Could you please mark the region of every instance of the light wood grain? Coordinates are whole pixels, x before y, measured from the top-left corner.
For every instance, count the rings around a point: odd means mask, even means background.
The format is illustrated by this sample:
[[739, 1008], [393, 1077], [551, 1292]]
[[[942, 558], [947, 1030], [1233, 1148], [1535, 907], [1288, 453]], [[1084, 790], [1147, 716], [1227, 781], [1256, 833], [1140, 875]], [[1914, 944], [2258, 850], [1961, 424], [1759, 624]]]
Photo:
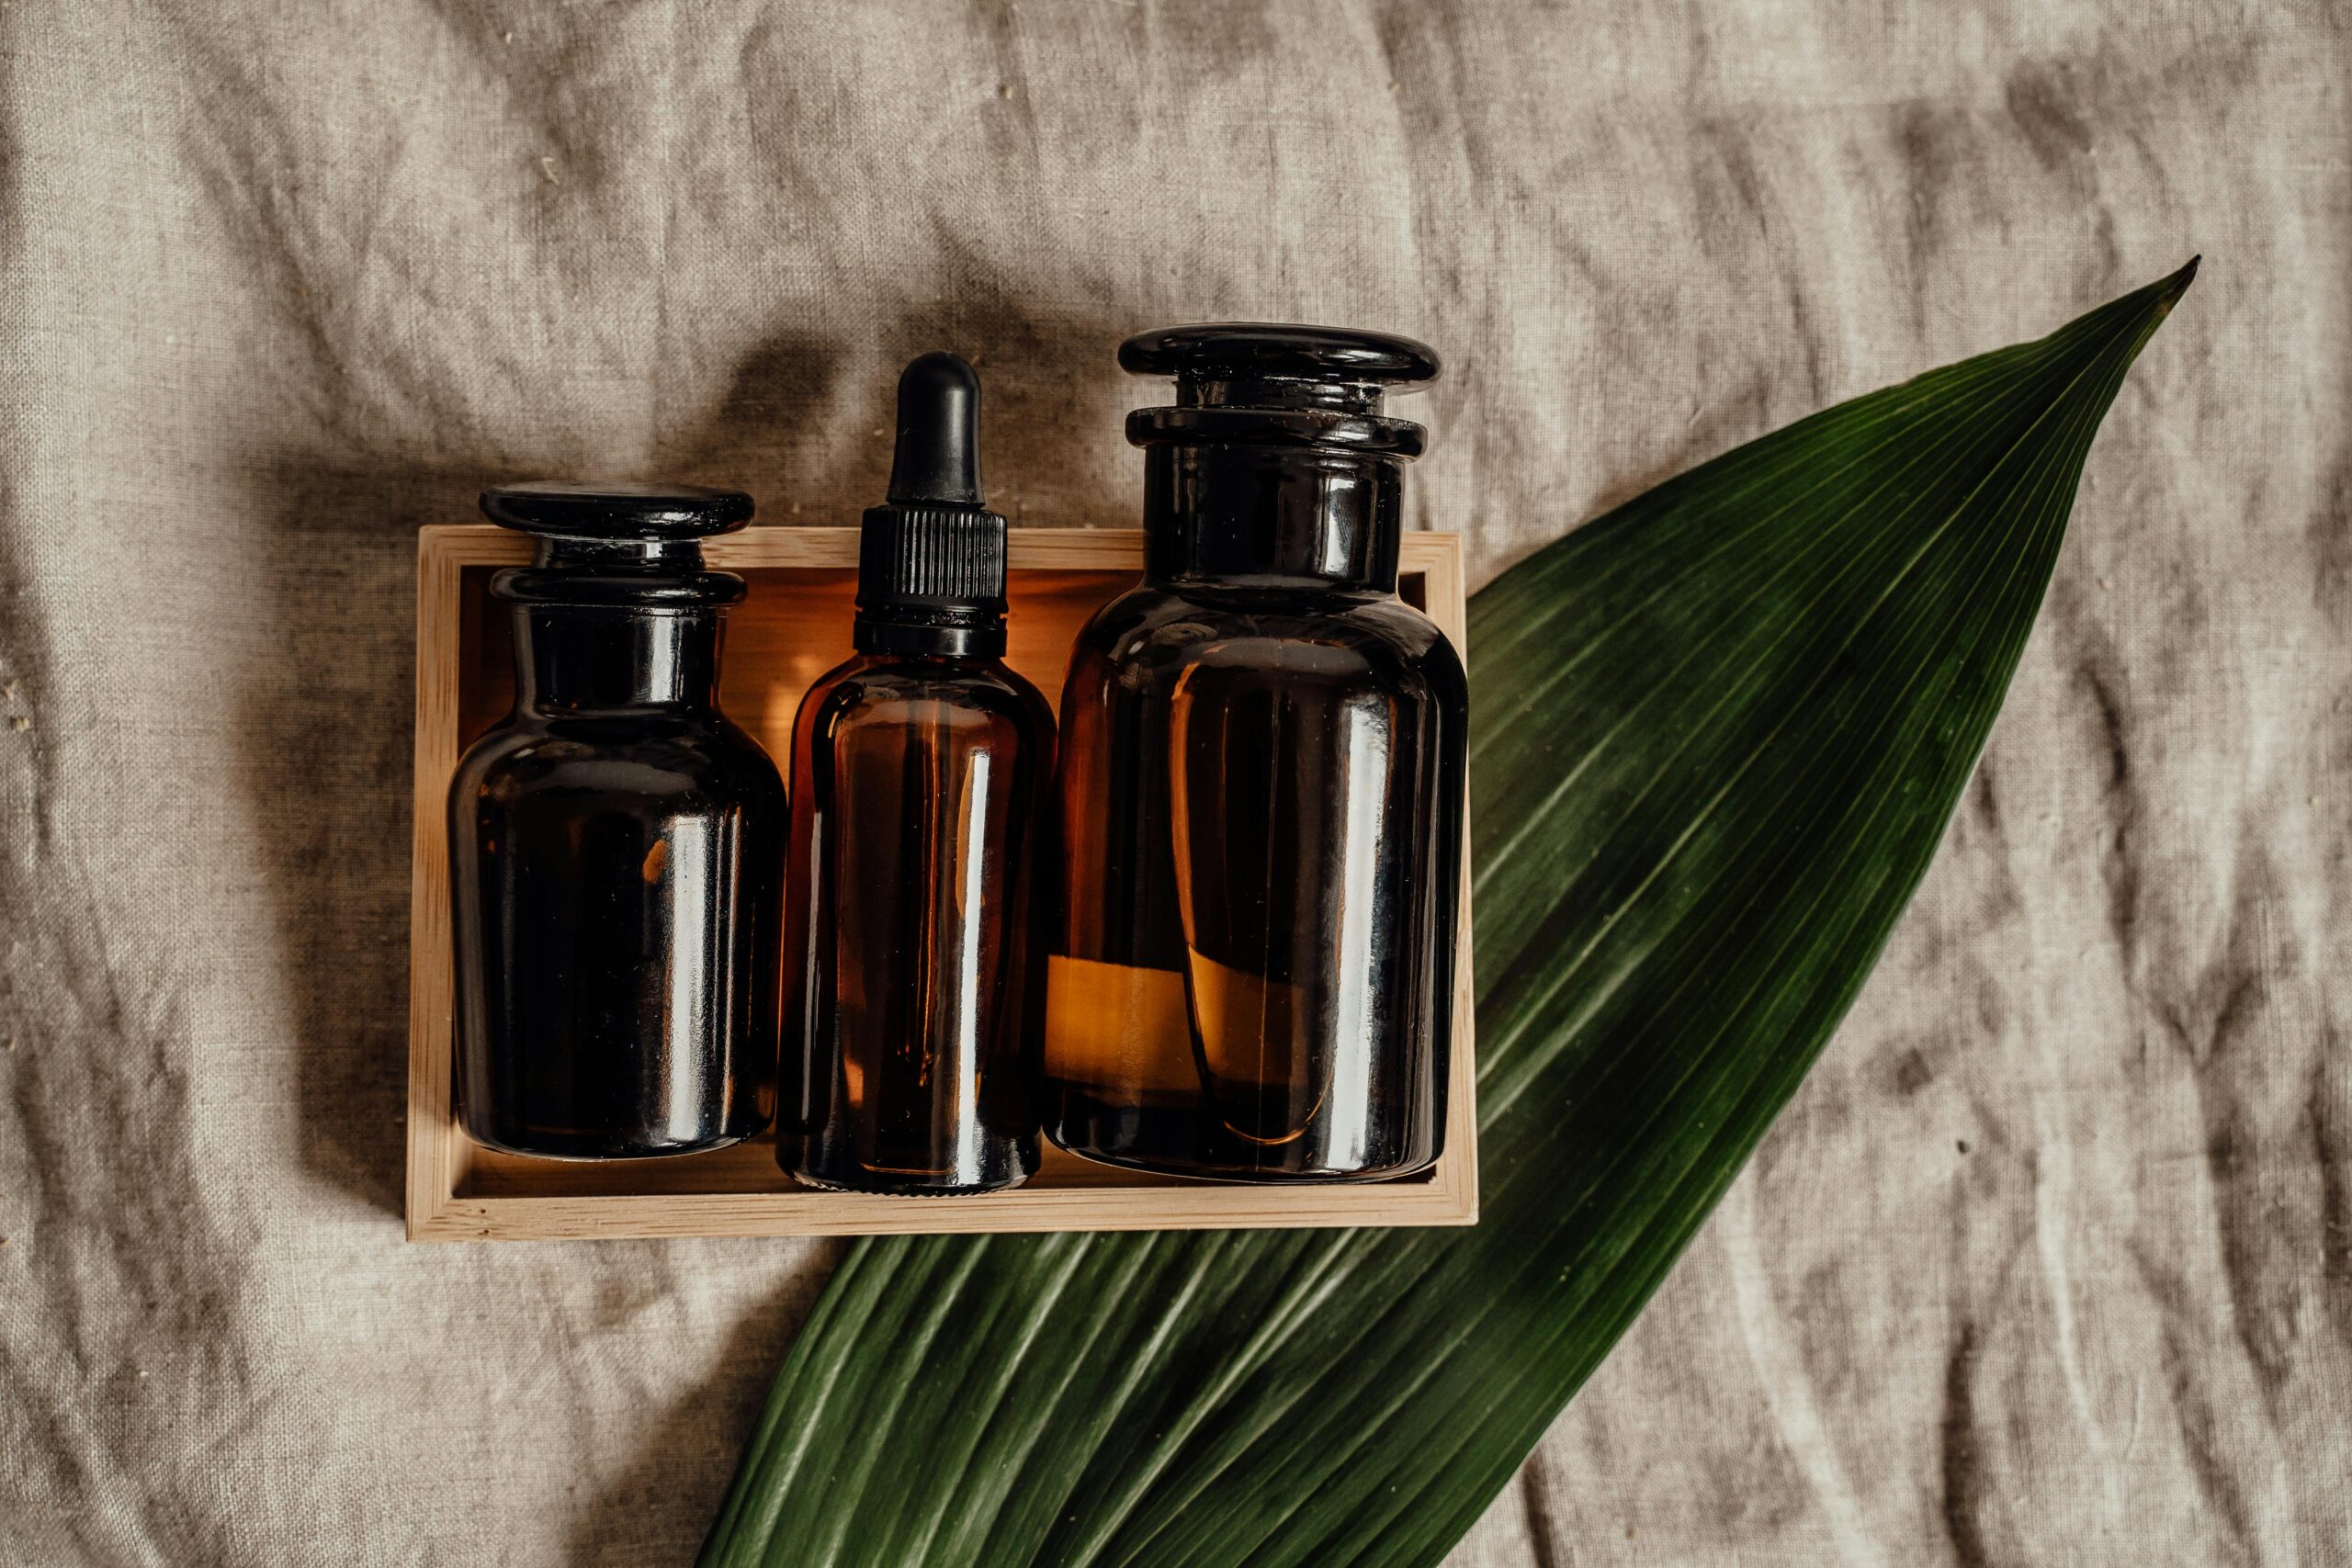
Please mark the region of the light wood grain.
[[[446, 791], [461, 749], [503, 713], [512, 697], [511, 641], [500, 616], [485, 611], [488, 570], [528, 560], [530, 541], [491, 525], [426, 527], [420, 535], [406, 1227], [412, 1240], [450, 1240], [1468, 1224], [1477, 1218], [1476, 1081], [1467, 881], [1461, 917], [1446, 1152], [1432, 1170], [1397, 1180], [1351, 1185], [1275, 1186], [1194, 1181], [1114, 1169], [1049, 1148], [1038, 1176], [1013, 1191], [966, 1199], [871, 1197], [800, 1189], [776, 1167], [769, 1137], [703, 1155], [645, 1161], [568, 1162], [520, 1158], [476, 1147], [456, 1122], [451, 1093], [453, 1039]], [[752, 592], [729, 618], [721, 702], [780, 759], [802, 691], [845, 655], [858, 531], [850, 527], [752, 528], [707, 545], [711, 564], [747, 575]], [[1050, 694], [1058, 693], [1069, 645], [1086, 617], [1141, 572], [1144, 536], [1136, 530], [1013, 529], [1010, 662]], [[1467, 657], [1462, 546], [1457, 535], [1414, 533], [1402, 539], [1399, 595], [1431, 615]]]

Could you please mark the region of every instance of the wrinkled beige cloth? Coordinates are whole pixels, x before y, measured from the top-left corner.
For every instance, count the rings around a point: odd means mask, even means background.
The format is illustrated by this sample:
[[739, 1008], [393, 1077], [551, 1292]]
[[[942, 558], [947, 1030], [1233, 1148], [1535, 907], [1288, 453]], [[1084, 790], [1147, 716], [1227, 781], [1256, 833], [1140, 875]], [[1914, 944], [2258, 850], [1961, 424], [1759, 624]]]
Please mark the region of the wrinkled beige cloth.
[[1653, 480], [1824, 404], [2027, 335], [2204, 252], [2205, 272], [2126, 386], [2090, 462], [2066, 555], [1977, 784], [1866, 995], [1796, 1103], [1644, 1321], [1453, 1559], [1466, 1565], [2352, 1563], [2352, 48], [2341, 9], [2043, 2], [1940, 6], [1121, 3], [587, 5], [5, 0], [0, 321], [0, 1559], [18, 1564], [669, 1564], [692, 1554], [767, 1379], [834, 1254], [831, 1245], [747, 1241], [415, 1247], [400, 1231], [414, 528], [466, 517], [482, 480], [616, 471], [748, 485], [775, 522], [848, 519], [882, 490], [890, 377], [912, 351], [956, 347], [989, 378], [989, 479], [1021, 523], [1125, 523], [1139, 489], [1121, 416], [1155, 394], [1113, 367], [1123, 333], [1189, 318], [1298, 319], [1410, 331], [1449, 356], [1410, 491], [1416, 521], [1467, 531], [1479, 580]]

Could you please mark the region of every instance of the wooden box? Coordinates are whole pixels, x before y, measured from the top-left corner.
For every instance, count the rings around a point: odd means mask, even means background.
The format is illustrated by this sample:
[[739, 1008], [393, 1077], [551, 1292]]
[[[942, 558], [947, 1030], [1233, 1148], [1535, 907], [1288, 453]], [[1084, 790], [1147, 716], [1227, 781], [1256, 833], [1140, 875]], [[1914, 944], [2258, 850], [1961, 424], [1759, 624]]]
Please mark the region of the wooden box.
[[[412, 1240], [1438, 1224], [1475, 1224], [1477, 1210], [1474, 1053], [1467, 887], [1464, 898], [1446, 1153], [1431, 1171], [1383, 1183], [1323, 1186], [1243, 1185], [1155, 1177], [1094, 1165], [1048, 1146], [1041, 1171], [1018, 1190], [972, 1198], [894, 1198], [798, 1188], [777, 1166], [771, 1137], [702, 1155], [596, 1164], [510, 1156], [474, 1145], [452, 1114], [451, 942], [444, 800], [460, 750], [503, 715], [512, 698], [511, 628], [487, 598], [491, 572], [530, 558], [529, 539], [487, 525], [426, 527], [420, 537], [406, 1216]], [[708, 542], [710, 563], [749, 579], [749, 597], [730, 614], [721, 702], [784, 764], [792, 720], [804, 690], [848, 652], [858, 530], [843, 527], [757, 527]], [[1136, 531], [1012, 530], [1009, 660], [1055, 700], [1073, 636], [1091, 612], [1139, 579], [1143, 536]], [[1404, 536], [1400, 592], [1464, 646], [1464, 587], [1458, 536], [1411, 532]]]

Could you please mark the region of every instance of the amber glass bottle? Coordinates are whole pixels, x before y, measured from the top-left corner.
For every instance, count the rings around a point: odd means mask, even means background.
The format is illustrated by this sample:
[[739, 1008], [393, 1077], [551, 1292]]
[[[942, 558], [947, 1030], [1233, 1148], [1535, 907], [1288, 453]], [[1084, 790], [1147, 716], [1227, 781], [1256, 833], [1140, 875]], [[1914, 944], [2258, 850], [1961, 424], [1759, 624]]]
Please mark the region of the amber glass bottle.
[[1076, 641], [1062, 704], [1060, 914], [1049, 965], [1046, 1059], [1053, 1139], [1091, 1158], [1155, 1170], [1246, 1180], [1362, 1180], [1412, 1172], [1438, 1157], [1444, 1122], [1462, 825], [1467, 690], [1459, 659], [1436, 626], [1396, 598], [1401, 464], [1420, 451], [1421, 427], [1379, 414], [1382, 386], [1428, 380], [1439, 368], [1430, 350], [1405, 338], [1302, 327], [1204, 326], [1147, 333], [1121, 347], [1126, 369], [1177, 378], [1178, 404], [1131, 414], [1127, 435], [1146, 450], [1145, 581], [1099, 612]]
[[723, 609], [745, 592], [741, 578], [704, 569], [699, 537], [740, 527], [752, 513], [749, 495], [693, 488], [548, 483], [493, 488], [481, 500], [492, 519], [538, 536], [536, 563], [497, 573], [491, 592], [512, 608], [517, 690], [513, 713], [466, 751], [454, 775], [448, 805], [456, 968], [458, 1100], [475, 1140], [516, 1154], [578, 1158], [635, 1157], [714, 1148], [757, 1134], [773, 1117], [778, 1031], [776, 950], [786, 799], [777, 770], [757, 742], [720, 713], [717, 697]]
[[938, 353], [914, 360], [900, 380], [898, 448], [888, 503], [865, 516], [853, 659], [823, 676], [804, 698], [796, 722], [786, 954], [787, 1102], [798, 1136], [779, 1142], [779, 1157], [798, 1179], [820, 1186], [909, 1194], [978, 1193], [1014, 1185], [1035, 1170], [1039, 1156], [1036, 1080], [1042, 953], [1031, 931], [1035, 869], [1047, 826], [1054, 737], [1051, 710], [1036, 689], [1004, 664], [1006, 523], [982, 507], [978, 469], [978, 380], [962, 359]]

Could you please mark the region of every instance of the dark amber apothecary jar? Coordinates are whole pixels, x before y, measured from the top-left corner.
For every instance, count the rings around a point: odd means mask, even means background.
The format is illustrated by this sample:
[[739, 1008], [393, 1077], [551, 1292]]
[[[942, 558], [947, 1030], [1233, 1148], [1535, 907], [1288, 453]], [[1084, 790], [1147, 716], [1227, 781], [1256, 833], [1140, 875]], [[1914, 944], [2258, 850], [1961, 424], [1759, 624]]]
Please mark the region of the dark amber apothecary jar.
[[705, 569], [699, 539], [743, 526], [753, 512], [748, 494], [692, 487], [543, 482], [485, 491], [483, 512], [538, 540], [534, 564], [498, 572], [491, 590], [514, 616], [517, 692], [513, 712], [461, 757], [449, 793], [458, 1105], [474, 1140], [514, 1154], [569, 1158], [631, 1157], [708, 1150], [756, 1134], [773, 1119], [778, 1043], [778, 953], [785, 795], [775, 764], [717, 705], [724, 609], [745, 593], [741, 578]]
[[1132, 413], [1126, 433], [1145, 452], [1145, 581], [1098, 613], [1076, 640], [1061, 705], [1059, 916], [1048, 964], [1045, 1060], [1053, 1140], [1090, 1158], [1157, 1171], [1254, 1181], [1363, 1180], [1408, 1174], [1438, 1159], [1445, 1121], [1461, 859], [1467, 699], [1462, 663], [1437, 626], [1396, 598], [1403, 464], [1421, 451], [1422, 428], [1381, 413], [1383, 388], [1409, 388], [1437, 374], [1435, 355], [1411, 339], [1309, 327], [1222, 324], [1148, 333], [1122, 345], [1123, 367], [1177, 379], [1176, 404]]

